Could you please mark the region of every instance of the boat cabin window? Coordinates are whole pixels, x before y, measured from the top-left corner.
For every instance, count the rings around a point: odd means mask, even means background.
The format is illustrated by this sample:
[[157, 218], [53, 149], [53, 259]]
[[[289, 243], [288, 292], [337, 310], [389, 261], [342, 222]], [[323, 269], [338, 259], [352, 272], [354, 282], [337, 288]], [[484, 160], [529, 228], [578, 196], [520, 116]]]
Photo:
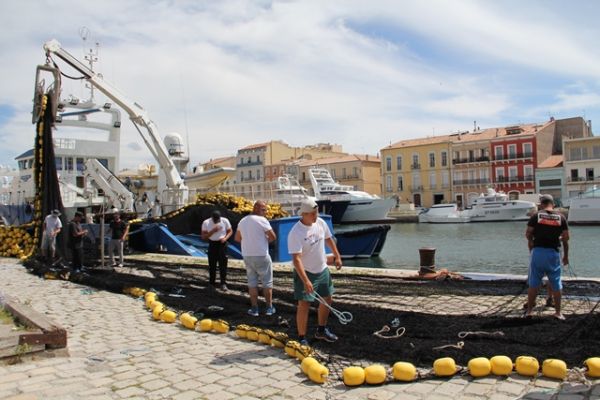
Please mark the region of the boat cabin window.
[[65, 157], [65, 170], [69, 171], [73, 171], [74, 167], [73, 158], [71, 157]]
[[55, 161], [56, 169], [57, 171], [61, 171], [63, 168], [63, 164], [62, 157], [55, 157]]
[[98, 163], [99, 161], [105, 168], [109, 169], [108, 164], [108, 159], [98, 159]]
[[84, 170], [84, 159], [82, 158], [77, 158], [76, 161], [76, 165], [77, 171], [81, 171], [80, 172]]

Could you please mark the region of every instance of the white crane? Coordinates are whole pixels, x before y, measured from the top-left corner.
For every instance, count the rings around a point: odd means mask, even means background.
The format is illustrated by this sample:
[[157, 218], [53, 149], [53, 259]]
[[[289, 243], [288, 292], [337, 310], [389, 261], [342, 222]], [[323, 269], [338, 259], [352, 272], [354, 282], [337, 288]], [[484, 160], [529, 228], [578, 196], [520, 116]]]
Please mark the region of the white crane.
[[[55, 55], [83, 75], [88, 82], [121, 107], [129, 116], [153, 156], [157, 161], [166, 178], [165, 186], [158, 188], [161, 202], [165, 212], [180, 208], [185, 204], [188, 198], [188, 189], [162, 141], [155, 124], [149, 117], [145, 109], [137, 103], [131, 100], [110, 84], [104, 80], [102, 76], [92, 70], [63, 49], [57, 40], [50, 40], [44, 44], [44, 49], [48, 58]], [[146, 136], [140, 127], [146, 129]]]

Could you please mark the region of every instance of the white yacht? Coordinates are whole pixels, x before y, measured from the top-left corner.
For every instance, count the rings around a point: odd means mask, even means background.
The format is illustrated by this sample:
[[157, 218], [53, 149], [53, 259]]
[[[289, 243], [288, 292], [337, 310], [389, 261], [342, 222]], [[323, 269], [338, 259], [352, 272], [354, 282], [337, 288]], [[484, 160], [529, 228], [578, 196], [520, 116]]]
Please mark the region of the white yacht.
[[600, 224], [600, 189], [595, 185], [576, 197], [570, 198], [568, 201], [569, 205], [568, 220], [569, 224]]
[[470, 222], [512, 221], [528, 220], [531, 214], [537, 210], [537, 206], [534, 202], [522, 200], [511, 200], [507, 194], [502, 192], [497, 192], [492, 188], [488, 188], [486, 193], [479, 196], [472, 201], [470, 209], [467, 210], [470, 218]]
[[363, 191], [357, 191], [351, 186], [338, 184], [332, 177], [329, 171], [324, 168], [310, 168], [308, 172], [314, 193], [317, 200], [342, 201], [350, 201], [341, 219], [341, 223], [366, 222], [374, 222], [386, 220], [389, 212], [396, 203], [395, 199], [383, 199], [375, 195], [370, 194]]
[[487, 193], [481, 195], [473, 200], [470, 207], [461, 211], [455, 203], [445, 204], [437, 204], [419, 214], [419, 222], [426, 223], [453, 223], [486, 222], [513, 221], [528, 220], [530, 215], [537, 210], [535, 202], [520, 200], [511, 200], [508, 195], [502, 192], [496, 192], [493, 188], [488, 188]]

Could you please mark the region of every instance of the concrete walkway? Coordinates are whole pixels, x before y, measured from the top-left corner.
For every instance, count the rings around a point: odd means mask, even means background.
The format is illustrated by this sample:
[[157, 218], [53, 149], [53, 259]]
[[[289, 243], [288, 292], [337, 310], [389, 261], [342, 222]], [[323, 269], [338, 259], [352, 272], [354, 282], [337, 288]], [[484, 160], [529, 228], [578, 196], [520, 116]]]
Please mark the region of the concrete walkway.
[[0, 399], [261, 399], [482, 399], [600, 399], [600, 380], [592, 381], [590, 386], [574, 383], [562, 383], [544, 378], [527, 379], [514, 374], [507, 378], [489, 377], [475, 380], [464, 376], [441, 380], [426, 380], [408, 384], [397, 384], [349, 389], [336, 380], [323, 386], [313, 384], [301, 373], [298, 362], [287, 357], [284, 352], [255, 343], [236, 339], [233, 334], [223, 335], [194, 332], [175, 325], [154, 322], [142, 301], [129, 296], [100, 291], [69, 282], [40, 279], [30, 274], [14, 260], [0, 258], [0, 292], [16, 298], [68, 330], [68, 348], [25, 357], [21, 363], [10, 365], [0, 361]]

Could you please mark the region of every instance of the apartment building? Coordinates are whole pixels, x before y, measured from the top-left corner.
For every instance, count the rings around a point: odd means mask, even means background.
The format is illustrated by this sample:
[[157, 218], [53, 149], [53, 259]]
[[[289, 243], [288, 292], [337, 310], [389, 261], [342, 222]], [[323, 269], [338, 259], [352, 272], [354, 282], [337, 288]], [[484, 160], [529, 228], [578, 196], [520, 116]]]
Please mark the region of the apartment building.
[[446, 202], [455, 202], [460, 205], [467, 206], [489, 186], [508, 193], [514, 198], [518, 198], [519, 194], [535, 193], [536, 189], [535, 171], [539, 160], [544, 160], [553, 155], [562, 154], [563, 138], [575, 138], [591, 136], [591, 125], [580, 117], [558, 120], [552, 119], [542, 124], [521, 124], [512, 126], [462, 132], [441, 136], [401, 141], [381, 149], [383, 194], [396, 195], [403, 201], [411, 202], [418, 206], [428, 207], [434, 204]]
[[565, 197], [574, 197], [600, 183], [600, 137], [586, 137], [571, 139], [565, 138], [563, 141], [564, 157], [565, 191]]
[[536, 193], [543, 194], [548, 194], [552, 195], [555, 201], [560, 205], [564, 199], [563, 198], [564, 175], [563, 160], [563, 155], [553, 155], [538, 163], [535, 174], [536, 186]]
[[410, 202], [417, 206], [428, 207], [432, 205], [451, 201], [452, 197], [450, 178], [451, 174], [451, 159], [453, 138], [449, 135], [444, 136], [407, 140], [394, 143], [381, 150], [381, 162], [383, 193], [384, 197], [397, 196], [401, 202]]

